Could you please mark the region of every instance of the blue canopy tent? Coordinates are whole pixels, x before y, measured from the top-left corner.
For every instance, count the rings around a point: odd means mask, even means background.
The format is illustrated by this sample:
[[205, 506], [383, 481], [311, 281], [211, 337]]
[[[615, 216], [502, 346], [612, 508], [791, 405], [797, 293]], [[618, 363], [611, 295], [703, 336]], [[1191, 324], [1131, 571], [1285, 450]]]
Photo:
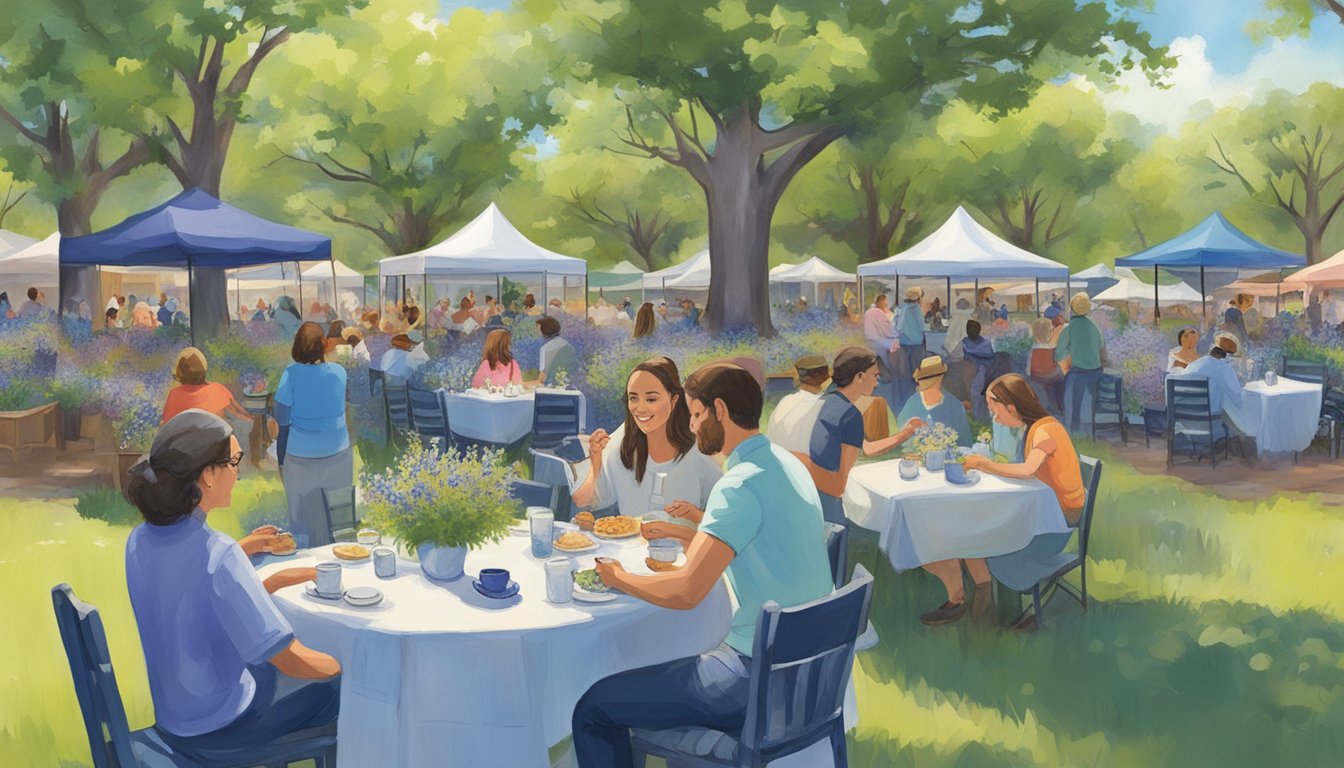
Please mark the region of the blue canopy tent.
[[[1158, 268], [1166, 269], [1188, 282], [1197, 272], [1201, 297], [1207, 297], [1206, 272], [1210, 270], [1234, 273], [1225, 283], [1234, 281], [1238, 270], [1258, 270], [1264, 272], [1306, 266], [1306, 257], [1270, 247], [1253, 239], [1235, 227], [1219, 212], [1215, 212], [1195, 227], [1162, 243], [1130, 256], [1115, 260], [1116, 267], [1152, 268], [1154, 272], [1154, 300], [1157, 305]], [[1204, 313], [1207, 320], [1207, 302], [1203, 302]]]
[[93, 274], [99, 266], [184, 268], [188, 269], [193, 342], [198, 332], [229, 323], [225, 269], [290, 261], [330, 260], [331, 238], [270, 221], [228, 205], [199, 189], [191, 189], [150, 210], [137, 214], [110, 228], [86, 236], [63, 238], [60, 243], [61, 307], [66, 306], [66, 298], [83, 299], [98, 307], [100, 298], [81, 295], [92, 293]]

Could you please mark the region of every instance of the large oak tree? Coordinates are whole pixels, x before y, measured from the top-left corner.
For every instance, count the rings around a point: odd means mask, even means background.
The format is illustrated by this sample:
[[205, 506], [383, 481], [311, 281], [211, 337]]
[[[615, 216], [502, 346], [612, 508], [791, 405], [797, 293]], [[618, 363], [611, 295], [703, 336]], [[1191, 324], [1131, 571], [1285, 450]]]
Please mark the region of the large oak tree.
[[[920, 103], [956, 97], [1002, 110], [1020, 107], [1044, 78], [1057, 74], [1045, 65], [1072, 57], [1093, 57], [1104, 72], [1137, 65], [1152, 69], [1169, 63], [1133, 21], [1111, 10], [1132, 3], [1019, 0], [967, 4], [962, 0], [937, 0], [916, 4], [861, 0], [685, 0], [673, 4], [662, 0], [536, 0], [522, 4], [567, 55], [575, 78], [604, 82], [626, 97], [632, 120], [621, 141], [629, 150], [680, 167], [702, 188], [707, 208], [713, 277], [707, 310], [710, 331], [749, 327], [771, 336], [767, 276], [771, 218], [783, 193], [801, 169], [838, 138]], [[660, 116], [672, 138], [661, 144], [637, 129], [639, 115]]]

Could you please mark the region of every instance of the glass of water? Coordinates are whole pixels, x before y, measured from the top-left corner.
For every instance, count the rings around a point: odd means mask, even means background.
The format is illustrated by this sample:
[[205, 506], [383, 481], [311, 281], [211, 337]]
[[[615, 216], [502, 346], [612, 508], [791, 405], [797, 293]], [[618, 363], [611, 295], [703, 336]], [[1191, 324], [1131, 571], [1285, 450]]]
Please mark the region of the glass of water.
[[396, 574], [396, 557], [393, 549], [386, 547], [379, 547], [374, 549], [372, 553], [375, 571], [375, 575], [380, 578], [393, 578]]
[[554, 604], [563, 604], [571, 601], [573, 589], [573, 565], [568, 557], [552, 557], [546, 561], [544, 567], [546, 582], [546, 588], [547, 600]]
[[532, 556], [539, 558], [547, 558], [551, 556], [553, 549], [554, 515], [551, 509], [544, 507], [528, 507], [526, 511], [530, 527]]

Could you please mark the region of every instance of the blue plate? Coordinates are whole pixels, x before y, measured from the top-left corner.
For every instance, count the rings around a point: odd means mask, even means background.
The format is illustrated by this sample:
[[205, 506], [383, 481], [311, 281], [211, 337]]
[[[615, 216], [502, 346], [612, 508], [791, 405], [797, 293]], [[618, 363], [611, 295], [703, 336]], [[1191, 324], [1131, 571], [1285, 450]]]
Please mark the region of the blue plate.
[[961, 486], [972, 486], [978, 483], [980, 479], [980, 473], [974, 469], [967, 472], [966, 479], [962, 481], [953, 481], [949, 476], [946, 481], [950, 484]]
[[519, 590], [519, 584], [511, 579], [504, 590], [500, 592], [489, 592], [478, 579], [474, 579], [472, 583], [477, 592], [486, 597], [494, 599], [505, 599], [510, 598], [518, 594]]

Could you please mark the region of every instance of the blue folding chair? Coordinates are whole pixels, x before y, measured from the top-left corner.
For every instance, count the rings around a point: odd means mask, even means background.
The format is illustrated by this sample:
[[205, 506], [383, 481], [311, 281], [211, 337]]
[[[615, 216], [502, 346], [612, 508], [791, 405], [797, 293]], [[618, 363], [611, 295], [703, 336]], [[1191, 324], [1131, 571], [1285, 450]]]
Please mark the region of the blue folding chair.
[[378, 394], [378, 388], [384, 383], [384, 372], [371, 367], [368, 369], [369, 389], [369, 394], [371, 398]]
[[1324, 385], [1329, 384], [1326, 364], [1284, 357], [1281, 362], [1279, 374], [1283, 377], [1307, 383], [1314, 383]]
[[188, 768], [245, 768], [256, 765], [281, 766], [312, 759], [318, 768], [335, 764], [336, 730], [334, 725], [297, 732], [269, 745], [248, 745], [252, 754], [247, 762], [202, 763], [175, 752], [154, 725], [134, 732], [129, 729], [99, 612], [95, 607], [78, 599], [69, 585], [62, 583], [52, 589], [54, 608], [61, 639], [66, 652], [91, 751], [94, 768], [129, 768], [137, 766]]
[[[1044, 627], [1043, 608], [1053, 594], [1052, 588], [1062, 590], [1079, 601], [1085, 611], [1088, 605], [1086, 582], [1086, 567], [1094, 508], [1102, 470], [1102, 461], [1080, 454], [1079, 458], [1086, 495], [1083, 511], [1075, 525], [1078, 529], [1078, 544], [1076, 553], [1065, 551], [1040, 560], [1016, 559], [1009, 561], [989, 558], [989, 566], [993, 577], [1005, 586], [1019, 593], [1032, 595], [1032, 606], [1038, 627]], [[1062, 578], [1076, 568], [1080, 573], [1080, 587], [1076, 589]], [[1032, 542], [1047, 543], [1048, 537], [1039, 537]], [[1028, 615], [1025, 611], [1018, 617], [1019, 621]]]
[[1176, 436], [1184, 436], [1192, 444], [1192, 452], [1205, 443], [1209, 446], [1212, 467], [1216, 469], [1216, 452], [1219, 442], [1223, 443], [1226, 458], [1228, 447], [1228, 432], [1221, 416], [1212, 415], [1209, 383], [1205, 378], [1169, 377], [1166, 382], [1167, 409], [1166, 416], [1167, 468], [1173, 467]]
[[384, 377], [383, 390], [383, 397], [386, 426], [387, 424], [386, 439], [388, 444], [392, 444], [396, 430], [407, 430], [411, 429], [409, 403], [407, 395], [407, 387], [403, 381], [395, 377]]
[[848, 529], [843, 525], [827, 522], [825, 526], [827, 531], [826, 544], [832, 572], [833, 582], [836, 589], [842, 588], [846, 578], [848, 535]]
[[333, 541], [354, 541], [361, 522], [357, 513], [355, 489], [353, 485], [338, 488], [321, 490], [323, 504], [329, 535]]
[[636, 765], [644, 766], [648, 755], [661, 757], [680, 766], [760, 766], [829, 739], [835, 766], [843, 768], [848, 765], [843, 719], [844, 695], [852, 670], [856, 639], [866, 623], [872, 595], [872, 576], [859, 564], [848, 585], [823, 598], [787, 610], [772, 601], [762, 607], [753, 644], [748, 697], [744, 727], [736, 733], [701, 727], [688, 727], [659, 730], [636, 729], [631, 733]]
[[556, 487], [539, 482], [523, 479], [519, 479], [512, 482], [509, 489], [509, 497], [521, 502], [525, 507], [544, 507], [555, 511], [558, 492]]
[[1128, 419], [1125, 408], [1122, 379], [1118, 376], [1104, 374], [1097, 382], [1092, 399], [1092, 437], [1095, 441], [1099, 430], [1116, 429], [1119, 433], [1123, 444], [1127, 442]]
[[579, 418], [580, 400], [578, 396], [544, 392], [539, 391], [534, 394], [534, 413], [532, 431], [532, 447], [538, 449], [552, 449], [561, 444], [565, 437], [578, 435], [581, 430]]
[[439, 392], [408, 385], [406, 389], [410, 422], [414, 431], [426, 442], [437, 440], [439, 449], [446, 450], [451, 439], [446, 408]]

